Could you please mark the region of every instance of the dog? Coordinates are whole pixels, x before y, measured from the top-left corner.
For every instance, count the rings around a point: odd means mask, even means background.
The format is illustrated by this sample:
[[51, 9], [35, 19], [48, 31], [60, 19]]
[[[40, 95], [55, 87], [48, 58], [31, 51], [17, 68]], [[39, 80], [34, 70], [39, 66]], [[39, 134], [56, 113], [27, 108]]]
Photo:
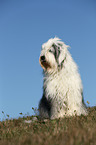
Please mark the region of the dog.
[[68, 50], [69, 46], [67, 45], [58, 38], [56, 37], [50, 39], [45, 43], [42, 46], [41, 54], [40, 55], [39, 62], [41, 66], [43, 69], [44, 80], [43, 81], [43, 95], [39, 103], [39, 114], [40, 118], [45, 119], [51, 119], [60, 118], [66, 116], [73, 116], [75, 115], [80, 116], [81, 114], [83, 115], [87, 115], [87, 109], [83, 99], [83, 89], [82, 82], [80, 76], [80, 75], [78, 72], [78, 68], [76, 64], [72, 58], [70, 53]]

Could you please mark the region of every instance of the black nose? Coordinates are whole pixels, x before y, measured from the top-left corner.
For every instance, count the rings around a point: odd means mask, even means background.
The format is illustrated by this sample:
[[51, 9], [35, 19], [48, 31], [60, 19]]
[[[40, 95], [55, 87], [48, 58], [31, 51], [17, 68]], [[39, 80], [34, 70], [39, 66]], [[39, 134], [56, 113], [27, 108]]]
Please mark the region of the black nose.
[[45, 61], [45, 56], [41, 56], [41, 60], [44, 61]]

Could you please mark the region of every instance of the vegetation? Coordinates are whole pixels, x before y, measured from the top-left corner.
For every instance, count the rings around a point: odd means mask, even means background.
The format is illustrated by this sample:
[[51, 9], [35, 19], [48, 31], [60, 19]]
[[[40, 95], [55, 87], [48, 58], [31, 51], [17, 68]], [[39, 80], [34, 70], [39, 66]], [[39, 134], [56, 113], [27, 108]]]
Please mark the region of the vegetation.
[[33, 121], [29, 124], [24, 122], [27, 120], [34, 118], [31, 116], [30, 118], [29, 116], [17, 119], [11, 119], [13, 120], [6, 119], [6, 121], [4, 121], [0, 122], [0, 145], [96, 145], [96, 107], [91, 107], [93, 108], [88, 108], [89, 112], [88, 116], [82, 116], [78, 117], [78, 116], [68, 118], [64, 118], [60, 119], [43, 121], [39, 120], [37, 121]]

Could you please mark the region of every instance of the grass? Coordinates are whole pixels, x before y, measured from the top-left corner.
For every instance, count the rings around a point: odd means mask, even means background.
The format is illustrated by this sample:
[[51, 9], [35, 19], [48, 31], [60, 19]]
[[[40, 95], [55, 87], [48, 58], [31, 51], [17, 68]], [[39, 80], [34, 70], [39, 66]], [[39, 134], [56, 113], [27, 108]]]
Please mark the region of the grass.
[[64, 118], [60, 119], [43, 121], [33, 121], [32, 123], [28, 124], [25, 123], [24, 120], [28, 120], [33, 118], [29, 116], [26, 119], [25, 117], [17, 119], [9, 120], [8, 118], [6, 121], [0, 122], [0, 145], [96, 145], [96, 107], [91, 107], [93, 108], [88, 108], [89, 112], [88, 116], [84, 116], [76, 117], [78, 116], [68, 118]]

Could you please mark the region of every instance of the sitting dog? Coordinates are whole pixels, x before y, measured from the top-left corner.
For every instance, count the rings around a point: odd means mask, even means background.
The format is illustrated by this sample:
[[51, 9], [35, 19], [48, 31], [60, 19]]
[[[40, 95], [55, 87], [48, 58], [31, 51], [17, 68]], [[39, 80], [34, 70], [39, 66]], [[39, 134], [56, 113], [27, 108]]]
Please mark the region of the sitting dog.
[[41, 118], [45, 118], [52, 119], [58, 118], [66, 116], [71, 116], [78, 115], [78, 116], [82, 114], [85, 115], [87, 115], [87, 110], [83, 100], [83, 89], [81, 80], [80, 76], [78, 72], [78, 69], [76, 64], [72, 58], [70, 53], [68, 50], [68, 48], [69, 46], [63, 43], [59, 38], [55, 37], [48, 40], [48, 42], [44, 43], [42, 46], [42, 48], [39, 60], [40, 64], [43, 69], [44, 80], [43, 85], [43, 95], [40, 101], [39, 106], [39, 114]]

